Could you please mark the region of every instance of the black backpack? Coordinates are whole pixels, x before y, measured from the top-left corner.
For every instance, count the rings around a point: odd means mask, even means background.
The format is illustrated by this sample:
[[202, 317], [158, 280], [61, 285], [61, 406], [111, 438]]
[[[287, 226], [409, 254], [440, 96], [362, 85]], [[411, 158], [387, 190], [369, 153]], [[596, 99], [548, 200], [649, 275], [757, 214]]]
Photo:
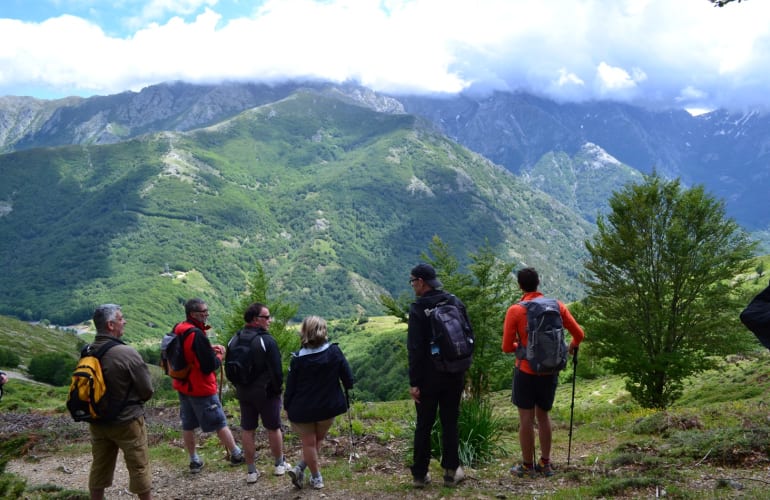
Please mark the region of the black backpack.
[[566, 367], [568, 358], [568, 347], [566, 343], [562, 319], [558, 301], [551, 298], [539, 297], [532, 300], [518, 302], [527, 310], [527, 345], [518, 347], [516, 355], [519, 359], [526, 359], [532, 370], [539, 374], [550, 374], [559, 372]]
[[266, 347], [263, 336], [254, 331], [240, 330], [229, 340], [225, 360], [225, 374], [228, 380], [236, 386], [247, 386], [257, 381], [261, 374], [266, 371]]
[[166, 374], [175, 379], [184, 381], [188, 377], [191, 367], [188, 363], [184, 355], [184, 341], [195, 331], [195, 327], [191, 327], [178, 336], [174, 332], [176, 325], [169, 333], [165, 334], [161, 341], [161, 355], [160, 364]]
[[471, 326], [467, 319], [464, 309], [459, 306], [457, 298], [450, 294], [446, 299], [441, 301], [432, 309], [428, 315], [431, 324], [432, 336], [430, 344], [431, 359], [436, 370], [441, 372], [458, 373], [463, 372], [469, 368], [473, 360], [474, 340]]
[[753, 333], [764, 346], [770, 349], [770, 285], [753, 298], [740, 315], [740, 319], [745, 326]]

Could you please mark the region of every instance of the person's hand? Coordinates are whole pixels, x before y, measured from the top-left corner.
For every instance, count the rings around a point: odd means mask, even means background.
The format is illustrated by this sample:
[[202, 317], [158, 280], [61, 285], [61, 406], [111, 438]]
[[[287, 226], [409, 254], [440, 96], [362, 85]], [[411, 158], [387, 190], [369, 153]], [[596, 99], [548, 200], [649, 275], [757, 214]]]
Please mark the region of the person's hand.
[[419, 404], [420, 402], [420, 391], [419, 387], [410, 387], [410, 395], [411, 397], [415, 402]]
[[0, 385], [4, 385], [8, 380], [8, 378], [6, 374], [4, 373], [0, 373]]
[[574, 345], [570, 344], [568, 351], [570, 355], [574, 356], [578, 349], [578, 347]]
[[221, 360], [225, 354], [226, 351], [224, 346], [217, 344], [218, 345], [213, 345], [212, 347], [217, 357]]

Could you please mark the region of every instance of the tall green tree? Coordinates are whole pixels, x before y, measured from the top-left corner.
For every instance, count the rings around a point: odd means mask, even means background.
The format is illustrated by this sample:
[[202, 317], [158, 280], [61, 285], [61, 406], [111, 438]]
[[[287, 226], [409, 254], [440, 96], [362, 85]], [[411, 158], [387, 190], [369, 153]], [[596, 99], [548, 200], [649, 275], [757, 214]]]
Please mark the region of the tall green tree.
[[514, 274], [515, 264], [501, 261], [489, 245], [485, 244], [477, 252], [470, 255], [471, 261], [469, 268], [473, 280], [471, 285], [463, 290], [463, 300], [467, 305], [475, 335], [474, 361], [469, 370], [469, 378], [470, 392], [476, 399], [480, 399], [490, 391], [510, 387], [513, 368], [513, 359], [501, 352], [502, 328], [506, 312], [509, 306], [517, 300], [518, 287]]
[[609, 199], [610, 213], [597, 219], [597, 232], [586, 245], [590, 255], [586, 267], [589, 274], [584, 280], [589, 292], [587, 301], [594, 314], [590, 327], [592, 340], [600, 354], [607, 357], [612, 371], [625, 377], [627, 390], [643, 407], [665, 408], [681, 396], [683, 379], [711, 366], [707, 356], [726, 352], [731, 346], [724, 334], [737, 328], [738, 296], [733, 278], [745, 270], [755, 245], [733, 220], [726, 217], [723, 203], [706, 193], [702, 187], [682, 189], [679, 180], [667, 181], [654, 174], [641, 183], [628, 185]]
[[289, 322], [297, 313], [299, 305], [288, 302], [281, 297], [269, 297], [270, 285], [270, 280], [261, 264], [257, 263], [253, 272], [248, 279], [246, 292], [225, 320], [225, 328], [226, 344], [233, 335], [244, 326], [244, 313], [250, 304], [257, 302], [267, 305], [273, 319], [270, 325], [270, 333], [276, 340], [282, 355], [282, 363], [286, 369], [291, 352], [299, 348], [299, 337], [287, 327]]

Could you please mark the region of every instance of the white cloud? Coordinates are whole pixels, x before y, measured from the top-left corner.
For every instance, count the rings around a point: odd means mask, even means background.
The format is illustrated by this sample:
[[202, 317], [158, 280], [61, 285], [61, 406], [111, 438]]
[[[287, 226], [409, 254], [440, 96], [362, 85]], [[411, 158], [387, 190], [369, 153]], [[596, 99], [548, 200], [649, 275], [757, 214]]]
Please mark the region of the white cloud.
[[[77, 11], [81, 17], [57, 14], [39, 23], [0, 18], [0, 94], [23, 94], [26, 89], [47, 89], [49, 93], [112, 93], [169, 80], [216, 81], [225, 79], [264, 80], [304, 77], [358, 81], [377, 90], [392, 92], [455, 92], [469, 87], [532, 91], [557, 99], [637, 99], [664, 105], [713, 106], [767, 105], [770, 77], [770, 2], [755, 0], [717, 9], [705, 0], [480, 0], [267, 0], [261, 3], [241, 0], [123, 0], [115, 4], [119, 21], [109, 27], [101, 22], [110, 18], [106, 2], [89, 2], [89, 9]], [[116, 29], [119, 24], [137, 26], [124, 34]]]

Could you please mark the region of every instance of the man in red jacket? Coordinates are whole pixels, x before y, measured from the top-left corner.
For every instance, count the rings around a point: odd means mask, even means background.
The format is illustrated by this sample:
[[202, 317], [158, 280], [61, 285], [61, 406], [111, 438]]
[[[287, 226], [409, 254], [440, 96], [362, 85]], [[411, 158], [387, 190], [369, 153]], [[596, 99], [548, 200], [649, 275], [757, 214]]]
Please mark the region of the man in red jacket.
[[[552, 407], [558, 382], [558, 373], [538, 374], [530, 366], [528, 361], [517, 356], [513, 382], [512, 397], [513, 403], [517, 406], [520, 420], [519, 437], [523, 460], [522, 464], [511, 467], [510, 472], [520, 477], [527, 475], [534, 476], [538, 473], [548, 476], [554, 475], [550, 460], [552, 434], [549, 413]], [[502, 351], [508, 353], [516, 352], [519, 347], [526, 347], [528, 339], [527, 324], [527, 310], [524, 305], [517, 303], [509, 307], [504, 322], [503, 330]], [[524, 293], [521, 301], [529, 301], [544, 296], [537, 289], [540, 282], [537, 271], [532, 268], [523, 268], [517, 274], [518, 285]], [[563, 326], [570, 334], [572, 338], [568, 352], [574, 356], [578, 346], [584, 337], [584, 332], [565, 305], [559, 301], [558, 304]], [[537, 424], [541, 455], [539, 462], [534, 463], [535, 443], [535, 420]]]
[[192, 367], [186, 380], [173, 379], [173, 387], [179, 394], [184, 446], [190, 457], [189, 469], [191, 473], [199, 473], [204, 464], [196, 452], [194, 429], [200, 427], [203, 432], [216, 432], [221, 442], [229, 452], [231, 465], [238, 465], [244, 462], [242, 450], [238, 447], [230, 430], [220, 401], [217, 395], [218, 390], [216, 374], [226, 350], [222, 345], [211, 345], [205, 331], [211, 328], [205, 323], [209, 315], [207, 304], [202, 299], [194, 298], [185, 303], [186, 320], [178, 324], [174, 329], [175, 335], [182, 335], [192, 327], [192, 333], [185, 339], [183, 348], [186, 361]]

